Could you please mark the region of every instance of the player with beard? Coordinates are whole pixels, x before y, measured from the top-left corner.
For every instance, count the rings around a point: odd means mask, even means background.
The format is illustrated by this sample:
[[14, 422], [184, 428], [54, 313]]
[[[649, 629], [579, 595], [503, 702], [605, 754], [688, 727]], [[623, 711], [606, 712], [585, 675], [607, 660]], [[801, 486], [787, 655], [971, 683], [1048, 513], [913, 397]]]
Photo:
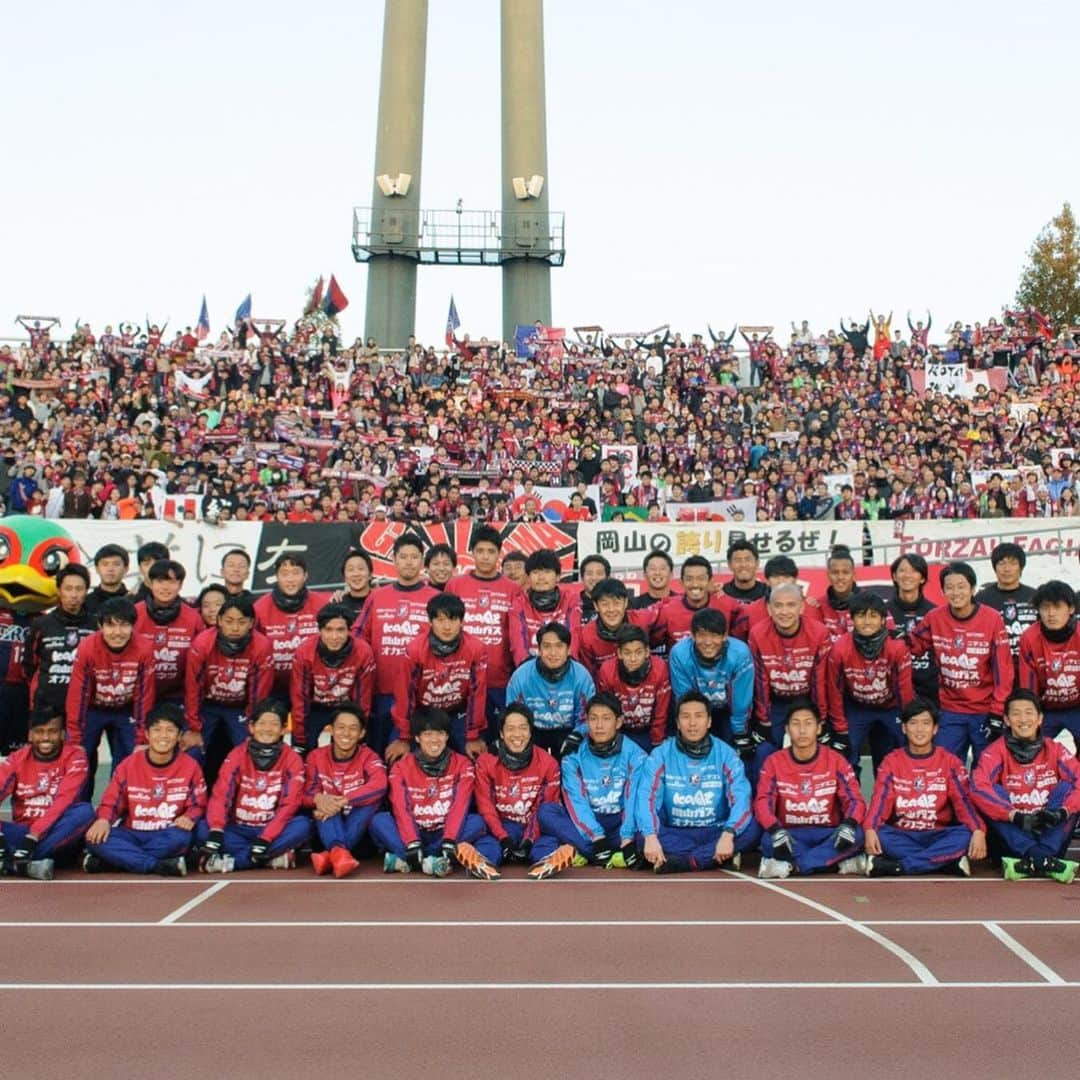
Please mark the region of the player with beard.
[[572, 865], [589, 863], [607, 869], [637, 867], [641, 863], [635, 844], [635, 799], [638, 780], [646, 761], [646, 753], [633, 741], [622, 736], [620, 705], [612, 694], [596, 694], [587, 704], [588, 737], [577, 749], [563, 757], [561, 764], [562, 802], [546, 802], [538, 811], [541, 833], [557, 838], [559, 846], [544, 857], [536, 853], [529, 877], [543, 881]]
[[260, 597], [254, 604], [255, 630], [265, 636], [271, 643], [274, 674], [273, 693], [288, 701], [290, 689], [290, 675], [298, 649], [305, 639], [318, 635], [317, 613], [332, 599], [329, 593], [310, 592], [307, 587], [308, 571], [306, 560], [298, 554], [282, 554], [274, 563], [276, 582], [271, 592]]
[[287, 721], [287, 709], [281, 701], [271, 698], [258, 702], [252, 710], [248, 739], [233, 749], [226, 758], [210, 798], [205, 818], [196, 827], [196, 843], [202, 854], [201, 870], [212, 874], [251, 869], [290, 869], [295, 866], [295, 850], [308, 841], [312, 821], [301, 813], [304, 784], [304, 764], [298, 753], [283, 742]]
[[39, 880], [53, 880], [56, 858], [76, 851], [94, 815], [92, 805], [80, 797], [88, 776], [86, 753], [77, 741], [64, 741], [64, 714], [54, 709], [30, 714], [28, 722], [28, 745], [13, 752], [0, 765], [0, 801], [11, 798], [12, 820], [0, 822], [0, 873], [27, 876]]
[[1076, 618], [1076, 599], [1073, 590], [1064, 582], [1055, 580], [1044, 583], [1035, 592], [1032, 602], [1038, 614], [1038, 622], [1024, 631], [1020, 639], [1018, 685], [1037, 694], [1045, 709], [1044, 728], [1046, 736], [1053, 739], [1064, 729], [1071, 732], [1075, 740], [1080, 740], [1080, 630]]
[[1001, 853], [1003, 875], [1008, 881], [1031, 877], [1049, 877], [1068, 885], [1076, 875], [1078, 862], [1064, 859], [1080, 812], [1080, 769], [1075, 758], [1061, 744], [1042, 735], [1043, 710], [1037, 696], [1027, 689], [1013, 691], [1005, 703], [1005, 735], [984, 750], [972, 775], [972, 799], [991, 827], [992, 849]]
[[661, 657], [650, 653], [647, 633], [639, 627], [623, 626], [616, 635], [616, 655], [607, 659], [600, 667], [596, 682], [597, 692], [613, 694], [620, 703], [623, 734], [634, 741], [647, 752], [661, 743], [666, 736], [671, 711], [672, 689], [668, 663]]
[[526, 705], [514, 703], [507, 707], [502, 717], [500, 735], [492, 751], [480, 755], [476, 762], [475, 804], [487, 830], [486, 835], [476, 840], [475, 847], [493, 867], [509, 862], [525, 864], [544, 861], [556, 848], [559, 842], [553, 837], [541, 833], [538, 813], [545, 804], [557, 804], [560, 796], [560, 772], [558, 764], [551, 755], [533, 743], [533, 715]]
[[514, 664], [519, 666], [538, 654], [538, 632], [541, 627], [555, 623], [562, 625], [569, 634], [572, 655], [576, 656], [581, 629], [580, 598], [571, 590], [558, 585], [561, 568], [557, 554], [551, 550], [545, 549], [529, 554], [525, 564], [527, 582], [522, 593], [514, 599], [509, 616], [511, 654]]

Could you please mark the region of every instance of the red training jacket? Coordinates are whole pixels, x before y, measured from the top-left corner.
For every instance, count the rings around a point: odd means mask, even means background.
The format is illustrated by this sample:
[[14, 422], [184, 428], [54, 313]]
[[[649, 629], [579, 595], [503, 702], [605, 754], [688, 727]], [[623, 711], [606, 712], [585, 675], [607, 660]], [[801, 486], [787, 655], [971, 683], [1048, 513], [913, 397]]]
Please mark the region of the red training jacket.
[[201, 768], [191, 755], [177, 751], [170, 763], [159, 765], [150, 762], [147, 748], [140, 748], [119, 763], [110, 780], [97, 811], [97, 817], [112, 824], [120, 823], [132, 830], [146, 832], [161, 830], [172, 826], [177, 818], [183, 816], [197, 822], [205, 813], [207, 802], [207, 788]]

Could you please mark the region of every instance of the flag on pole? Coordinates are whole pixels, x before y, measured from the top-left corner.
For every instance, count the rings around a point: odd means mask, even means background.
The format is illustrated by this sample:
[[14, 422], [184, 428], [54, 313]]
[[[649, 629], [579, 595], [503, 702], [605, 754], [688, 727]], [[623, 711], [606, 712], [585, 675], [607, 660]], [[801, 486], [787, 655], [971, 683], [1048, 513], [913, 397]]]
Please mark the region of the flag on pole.
[[445, 338], [447, 346], [452, 347], [454, 343], [454, 335], [460, 324], [460, 322], [453, 295], [451, 295], [447, 319]]
[[204, 293], [197, 325], [196, 330], [196, 339], [201, 342], [206, 339], [210, 333], [210, 329], [207, 304]]
[[322, 304], [323, 313], [328, 317], [333, 317], [346, 308], [349, 302], [332, 273], [331, 275]]
[[235, 323], [241, 323], [245, 322], [251, 318], [252, 308], [252, 295], [249, 293], [240, 304], [236, 311], [234, 319]]
[[323, 297], [324, 279], [321, 274], [317, 281], [313, 287], [306, 305], [304, 309], [304, 315], [310, 315], [320, 309]]

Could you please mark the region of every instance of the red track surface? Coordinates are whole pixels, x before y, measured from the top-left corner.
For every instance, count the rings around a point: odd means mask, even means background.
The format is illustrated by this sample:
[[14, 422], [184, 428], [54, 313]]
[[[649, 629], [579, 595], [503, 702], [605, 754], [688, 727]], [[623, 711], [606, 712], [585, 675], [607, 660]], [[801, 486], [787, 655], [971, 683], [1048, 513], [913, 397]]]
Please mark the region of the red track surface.
[[0, 883], [4, 1064], [11, 1077], [335, 1077], [639, 1077], [859, 1077], [1066, 1074], [1065, 1043], [1047, 1034], [1068, 1029], [1080, 1005], [1080, 890], [1047, 882], [1007, 883], [987, 878], [885, 881], [835, 878], [767, 883], [729, 873], [676, 879], [578, 870], [546, 883], [527, 882], [516, 869], [502, 883], [381, 877], [371, 867], [344, 883], [312, 878], [308, 872], [245, 874], [171, 882], [68, 876], [50, 884]]

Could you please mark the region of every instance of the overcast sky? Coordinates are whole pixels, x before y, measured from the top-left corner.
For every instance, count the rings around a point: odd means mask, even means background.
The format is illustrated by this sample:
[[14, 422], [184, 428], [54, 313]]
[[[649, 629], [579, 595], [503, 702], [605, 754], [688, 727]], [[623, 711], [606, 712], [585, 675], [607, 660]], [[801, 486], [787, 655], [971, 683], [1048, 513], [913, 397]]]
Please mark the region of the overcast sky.
[[[546, 0], [550, 208], [566, 212], [566, 266], [553, 272], [554, 323], [638, 330], [668, 321], [682, 331], [808, 318], [817, 330], [867, 310], [933, 309], [935, 321], [985, 319], [1011, 300], [1024, 256], [1038, 230], [1077, 192], [1076, 107], [1080, 3], [912, 0], [889, 5], [833, 0], [737, 4], [721, 0]], [[352, 303], [341, 319], [346, 336], [362, 333], [366, 281], [350, 252], [351, 208], [371, 201], [383, 7], [382, 0], [123, 2], [42, 2], [12, 7], [0, 38], [0, 93], [8, 104], [0, 187], [0, 336], [18, 332], [11, 321], [20, 313], [89, 319], [99, 332], [106, 322], [171, 318], [172, 328], [195, 323], [204, 291], [216, 333], [250, 290], [256, 315], [295, 318], [314, 278], [334, 272]], [[493, 0], [431, 0], [421, 205], [426, 208], [499, 208], [499, 5]], [[500, 272], [491, 268], [433, 268], [420, 271], [417, 334], [426, 341], [441, 338], [451, 291], [467, 332], [500, 334]]]

